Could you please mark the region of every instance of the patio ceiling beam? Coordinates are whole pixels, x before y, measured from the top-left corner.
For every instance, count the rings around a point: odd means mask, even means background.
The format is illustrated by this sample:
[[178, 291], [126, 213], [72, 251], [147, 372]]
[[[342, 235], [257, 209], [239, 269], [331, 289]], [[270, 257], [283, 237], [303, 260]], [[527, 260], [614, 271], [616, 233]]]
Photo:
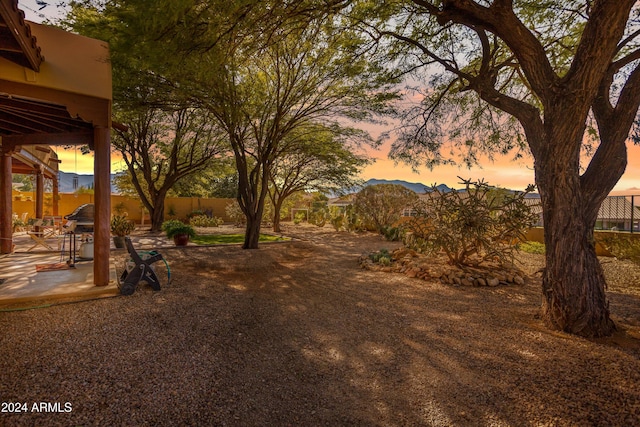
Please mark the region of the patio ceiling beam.
[[9, 147], [20, 145], [87, 145], [93, 148], [93, 129], [75, 132], [55, 133], [19, 134], [15, 135], [8, 135], [2, 136], [2, 145]]
[[40, 159], [23, 149], [19, 149], [13, 154], [13, 158], [20, 161], [20, 162], [28, 167], [31, 164], [30, 171], [34, 171], [41, 167], [43, 171], [47, 177], [52, 177], [57, 176], [57, 170], [45, 163]]

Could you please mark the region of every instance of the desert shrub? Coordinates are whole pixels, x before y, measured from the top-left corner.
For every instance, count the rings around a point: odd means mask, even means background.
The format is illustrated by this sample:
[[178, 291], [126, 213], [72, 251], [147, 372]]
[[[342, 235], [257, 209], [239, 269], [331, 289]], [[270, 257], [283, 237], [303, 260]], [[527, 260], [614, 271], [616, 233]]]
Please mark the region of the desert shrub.
[[240, 225], [244, 225], [246, 222], [246, 216], [242, 211], [237, 201], [233, 201], [225, 206], [225, 212], [229, 218], [233, 221], [235, 225], [239, 226]]
[[353, 232], [363, 231], [367, 229], [362, 219], [358, 214], [356, 209], [353, 205], [349, 205], [345, 208], [344, 217], [344, 228], [346, 231]]
[[525, 231], [536, 222], [538, 218], [524, 201], [526, 194], [534, 189], [531, 185], [523, 192], [512, 192], [492, 187], [483, 181], [475, 182], [464, 179], [465, 191], [442, 192], [436, 187], [423, 201], [417, 202], [414, 206], [415, 215], [405, 226], [411, 233], [414, 249], [426, 252], [444, 252], [452, 264], [474, 264], [490, 259], [497, 259], [503, 262], [512, 257], [518, 243], [523, 240]]
[[225, 222], [220, 218], [214, 217], [210, 217], [206, 215], [197, 215], [190, 218], [189, 222], [192, 226], [199, 227], [218, 227]]
[[344, 228], [345, 215], [344, 211], [341, 207], [333, 206], [329, 208], [329, 221], [335, 230], [336, 231], [342, 231]]
[[403, 186], [395, 184], [378, 184], [363, 188], [357, 195], [354, 203], [355, 211], [364, 225], [371, 225], [373, 229], [381, 233], [386, 228], [393, 226], [400, 218], [404, 209], [416, 202], [418, 198], [417, 194], [411, 190]]
[[198, 216], [206, 216], [206, 212], [204, 210], [200, 209], [196, 209], [187, 214], [186, 218], [188, 219], [186, 220], [191, 220], [191, 218]]
[[305, 220], [307, 215], [306, 212], [299, 212], [294, 215], [293, 223], [297, 225], [301, 223]]
[[637, 264], [640, 264], [640, 239], [634, 238], [628, 235], [623, 234], [609, 235], [603, 237], [596, 233], [596, 241], [604, 246], [611, 254], [620, 259], [627, 259]]
[[328, 197], [321, 193], [316, 193], [313, 197], [310, 207], [308, 222], [315, 225], [319, 227], [323, 227], [330, 218], [328, 203]]
[[527, 241], [518, 245], [518, 249], [524, 252], [534, 254], [545, 254], [545, 247], [544, 243], [537, 242], [531, 241]]
[[392, 257], [387, 248], [384, 248], [380, 250], [380, 251], [369, 254], [369, 258], [375, 263], [379, 263], [382, 265], [390, 265]]
[[382, 234], [385, 239], [389, 241], [400, 241], [403, 239], [404, 233], [404, 229], [401, 227], [384, 227], [381, 231]]

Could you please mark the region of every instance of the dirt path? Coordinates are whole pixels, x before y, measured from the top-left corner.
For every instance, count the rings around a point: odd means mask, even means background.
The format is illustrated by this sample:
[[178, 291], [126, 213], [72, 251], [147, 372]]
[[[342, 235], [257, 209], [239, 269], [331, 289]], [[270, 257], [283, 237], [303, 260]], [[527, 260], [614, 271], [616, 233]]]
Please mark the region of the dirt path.
[[71, 413], [0, 414], [0, 425], [218, 425], [241, 426], [319, 425], [370, 426], [531, 426], [640, 425], [640, 355], [634, 322], [640, 319], [640, 297], [628, 294], [612, 293], [612, 310], [620, 309], [623, 330], [617, 339], [597, 343], [546, 330], [536, 316], [540, 300], [538, 284], [533, 281], [524, 286], [489, 288], [458, 288], [359, 269], [356, 258], [364, 252], [394, 247], [377, 236], [358, 236], [294, 227], [284, 231], [304, 240], [264, 246], [252, 252], [230, 247], [165, 251], [174, 275], [173, 283], [157, 294], [144, 287], [131, 296], [15, 313], [0, 313], [0, 394], [3, 402], [71, 402]]

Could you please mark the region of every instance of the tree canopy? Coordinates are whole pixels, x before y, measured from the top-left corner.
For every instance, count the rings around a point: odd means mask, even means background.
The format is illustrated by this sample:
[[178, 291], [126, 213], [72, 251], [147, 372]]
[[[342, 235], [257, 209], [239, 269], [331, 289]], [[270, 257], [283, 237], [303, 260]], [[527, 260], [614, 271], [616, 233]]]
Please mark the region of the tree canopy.
[[[386, 49], [393, 64], [426, 85], [418, 104], [404, 111], [404, 123], [392, 153], [398, 158], [413, 164], [435, 165], [447, 159], [443, 147], [450, 142], [463, 151], [467, 162], [475, 161], [480, 150], [490, 155], [526, 147], [533, 157], [537, 187], [541, 197], [544, 218], [547, 265], [543, 277], [543, 311], [545, 319], [551, 327], [586, 336], [608, 335], [614, 329], [604, 291], [606, 283], [593, 246], [593, 229], [599, 206], [622, 175], [627, 163], [626, 142], [640, 103], [640, 88], [638, 11], [635, 1], [629, 0], [550, 0], [542, 2], [501, 0], [487, 1], [455, 0], [431, 1], [415, 0], [378, 3], [356, 2], [351, 15], [371, 37], [375, 46]], [[592, 154], [584, 158], [586, 133], [592, 123], [596, 139]]]

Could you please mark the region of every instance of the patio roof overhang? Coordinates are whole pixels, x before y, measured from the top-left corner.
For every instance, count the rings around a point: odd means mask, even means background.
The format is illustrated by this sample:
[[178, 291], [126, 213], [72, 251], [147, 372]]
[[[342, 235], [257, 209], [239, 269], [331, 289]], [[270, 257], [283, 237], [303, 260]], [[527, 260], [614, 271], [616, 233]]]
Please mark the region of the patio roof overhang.
[[0, 2], [0, 55], [16, 63], [35, 71], [39, 71], [40, 65], [44, 59], [41, 54], [41, 49], [37, 44], [37, 40], [31, 33], [31, 28], [25, 24], [25, 14], [19, 9], [17, 0]]
[[94, 150], [94, 175], [95, 187], [94, 280], [97, 285], [107, 285], [109, 276], [110, 164], [111, 91], [111, 72], [108, 45], [104, 42], [74, 34], [58, 29], [25, 21], [23, 12], [19, 10], [17, 0], [0, 0], [0, 211], [0, 252], [6, 253], [11, 251], [11, 170], [25, 170], [31, 167], [37, 170], [38, 176], [53, 175], [54, 162], [57, 170], [57, 157], [53, 157], [48, 146], [61, 145], [86, 145]]

